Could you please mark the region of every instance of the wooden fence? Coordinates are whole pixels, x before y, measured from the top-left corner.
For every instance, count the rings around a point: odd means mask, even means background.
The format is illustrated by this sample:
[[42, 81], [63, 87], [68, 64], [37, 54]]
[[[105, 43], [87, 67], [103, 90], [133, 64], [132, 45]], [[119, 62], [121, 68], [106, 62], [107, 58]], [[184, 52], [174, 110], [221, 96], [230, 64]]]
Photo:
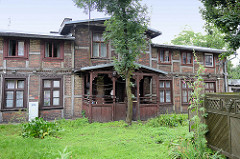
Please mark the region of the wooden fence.
[[204, 105], [208, 114], [207, 118], [206, 119], [206, 123], [208, 126], [208, 132], [206, 135], [209, 147], [210, 147], [215, 150], [220, 150], [225, 155], [230, 158], [236, 159], [240, 159], [240, 94], [226, 94], [222, 93], [224, 94], [208, 94], [205, 96]]

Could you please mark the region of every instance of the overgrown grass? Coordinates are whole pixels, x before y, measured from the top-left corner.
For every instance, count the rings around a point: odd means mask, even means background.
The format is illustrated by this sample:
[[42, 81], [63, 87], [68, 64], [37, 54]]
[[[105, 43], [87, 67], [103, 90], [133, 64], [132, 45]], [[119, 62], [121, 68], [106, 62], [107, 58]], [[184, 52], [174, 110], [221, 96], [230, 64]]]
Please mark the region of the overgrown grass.
[[[61, 131], [57, 132], [55, 136], [46, 136], [45, 139], [29, 138], [25, 138], [21, 137], [21, 124], [14, 125], [10, 124], [4, 125], [0, 125], [0, 159], [23, 158], [32, 158], [36, 159], [41, 158], [51, 159], [60, 158], [63, 156], [66, 158], [79, 158], [84, 159], [88, 158], [105, 159], [114, 159], [121, 158], [127, 159], [144, 158], [171, 158], [170, 154], [172, 149], [170, 146], [173, 141], [179, 140], [180, 136], [185, 137], [188, 133], [188, 125], [179, 125], [173, 128], [161, 126], [152, 126], [148, 124], [144, 124], [141, 122], [134, 122], [132, 126], [128, 126], [124, 121], [104, 123], [95, 123], [89, 124], [86, 118], [73, 120], [61, 120], [57, 121]], [[187, 114], [182, 117], [186, 118]]]

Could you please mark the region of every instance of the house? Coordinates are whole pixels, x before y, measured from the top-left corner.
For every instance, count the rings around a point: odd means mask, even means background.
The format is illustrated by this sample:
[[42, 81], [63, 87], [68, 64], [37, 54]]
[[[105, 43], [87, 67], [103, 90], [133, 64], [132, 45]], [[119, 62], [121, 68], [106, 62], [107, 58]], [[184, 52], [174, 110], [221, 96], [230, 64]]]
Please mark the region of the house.
[[[112, 62], [112, 57], [117, 56], [111, 46], [111, 42], [104, 43], [102, 36], [105, 27], [103, 24], [107, 18], [92, 19], [76, 21], [73, 21], [69, 18], [65, 18], [60, 27], [59, 32], [53, 32], [49, 34], [42, 34], [6, 31], [0, 31], [0, 97], [1, 101], [0, 118], [0, 122], [7, 122], [19, 115], [19, 110], [23, 110], [22, 114], [27, 116], [30, 102], [38, 102], [39, 116], [49, 120], [57, 118], [77, 118], [83, 115], [87, 116], [92, 121], [105, 121], [125, 119], [127, 107], [126, 104], [125, 81], [115, 72]], [[139, 69], [135, 70], [132, 81], [135, 85], [132, 89], [134, 95], [133, 116], [134, 120], [140, 119], [145, 120], [161, 113], [172, 112], [182, 113], [187, 112], [188, 103], [192, 89], [183, 81], [190, 82], [198, 69], [198, 65], [194, 62], [193, 49], [194, 49], [200, 61], [206, 68], [204, 76], [207, 92], [221, 92], [225, 91], [224, 63], [217, 56], [225, 50], [195, 47], [159, 44], [150, 44], [148, 50], [135, 61], [139, 65]], [[146, 34], [151, 39], [162, 34], [162, 33], [149, 27]]]
[[228, 79], [228, 89], [229, 87], [228, 92], [240, 92], [240, 79]]

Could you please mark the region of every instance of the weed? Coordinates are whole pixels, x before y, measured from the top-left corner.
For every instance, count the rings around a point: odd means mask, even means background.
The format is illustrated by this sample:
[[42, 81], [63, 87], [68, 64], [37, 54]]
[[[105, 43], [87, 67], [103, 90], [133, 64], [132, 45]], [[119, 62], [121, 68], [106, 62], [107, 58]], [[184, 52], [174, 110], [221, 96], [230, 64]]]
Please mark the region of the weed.
[[163, 126], [172, 127], [176, 127], [183, 124], [187, 119], [187, 115], [183, 115], [171, 114], [164, 114], [162, 115], [161, 115], [155, 118], [149, 119], [147, 123], [148, 126], [157, 127]]
[[179, 140], [175, 147], [174, 153], [173, 154], [173, 158], [183, 158], [200, 159], [219, 158], [223, 158], [217, 153], [213, 153], [213, 151], [207, 147], [207, 142], [205, 136], [206, 131], [207, 133], [207, 128], [206, 124], [202, 123], [201, 119], [203, 118], [204, 112], [204, 108], [202, 107], [203, 99], [202, 101], [204, 94], [203, 95], [204, 87], [204, 80], [201, 76], [205, 69], [198, 61], [196, 54], [194, 53], [195, 61], [199, 66], [197, 73], [194, 78], [196, 80], [192, 83], [188, 83], [189, 85], [193, 90], [192, 94], [191, 95], [191, 101], [188, 103], [190, 104], [189, 109], [194, 116], [189, 120], [192, 124], [191, 128], [192, 132], [186, 137], [181, 140]]
[[52, 135], [57, 131], [58, 131], [58, 126], [57, 128], [56, 122], [52, 122], [44, 121], [43, 118], [36, 117], [35, 119], [27, 123], [23, 123], [22, 126], [22, 136], [25, 137], [32, 137], [39, 138], [43, 139], [45, 136]]
[[56, 159], [69, 159], [71, 154], [71, 152], [67, 152], [67, 147], [64, 147], [66, 148], [62, 151], [64, 152], [58, 151], [60, 156], [61, 157]]

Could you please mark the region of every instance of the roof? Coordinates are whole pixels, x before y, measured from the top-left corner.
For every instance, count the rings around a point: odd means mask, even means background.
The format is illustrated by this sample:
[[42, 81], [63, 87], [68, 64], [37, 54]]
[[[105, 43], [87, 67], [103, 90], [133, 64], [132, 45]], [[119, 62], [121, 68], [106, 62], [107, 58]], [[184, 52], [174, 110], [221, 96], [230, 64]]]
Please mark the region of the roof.
[[236, 86], [240, 86], [240, 79], [228, 79], [228, 85]]
[[[100, 69], [105, 68], [112, 67], [115, 65], [112, 63], [108, 63], [110, 64], [105, 64], [93, 66], [83, 67], [79, 70], [76, 70], [74, 71], [75, 73], [87, 71]], [[134, 64], [138, 65], [139, 68], [147, 69], [148, 70], [162, 74], [166, 74], [164, 75], [168, 74], [167, 72], [157, 69], [147, 66], [136, 63]]]
[[158, 47], [171, 49], [175, 49], [189, 51], [193, 51], [193, 50], [201, 52], [215, 53], [219, 53], [220, 54], [228, 51], [220, 49], [218, 49], [203, 47], [193, 46], [177, 45], [161, 44], [154, 44], [153, 42], [152, 46], [154, 47]]
[[[98, 26], [103, 27], [105, 27], [104, 24], [105, 21], [110, 19], [110, 17], [106, 17], [104, 18], [88, 19], [83, 20], [71, 21], [64, 22], [64, 23], [61, 28], [60, 27], [59, 33], [63, 35], [66, 35], [70, 33], [72, 27], [77, 24], [87, 24], [91, 25], [94, 24], [98, 24]], [[153, 38], [158, 36], [162, 34], [163, 33], [159, 31], [148, 27], [147, 33], [152, 37], [150, 38]]]
[[52, 39], [69, 40], [74, 40], [75, 38], [71, 36], [67, 36], [58, 34], [44, 33], [33, 33], [29, 32], [15, 31], [10, 31], [0, 30], [0, 36], [11, 37], [20, 37], [33, 38], [48, 39]]

